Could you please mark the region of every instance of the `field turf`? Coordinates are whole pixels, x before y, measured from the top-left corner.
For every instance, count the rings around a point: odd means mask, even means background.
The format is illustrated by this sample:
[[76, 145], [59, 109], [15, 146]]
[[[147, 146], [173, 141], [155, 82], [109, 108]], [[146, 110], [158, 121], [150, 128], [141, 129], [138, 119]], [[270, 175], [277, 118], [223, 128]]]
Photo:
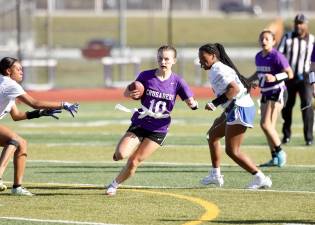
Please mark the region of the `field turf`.
[[[172, 115], [173, 121], [165, 146], [161, 148], [139, 168], [135, 176], [122, 185], [115, 197], [104, 196], [104, 186], [111, 182], [126, 162], [112, 162], [112, 154], [119, 139], [128, 127], [130, 114], [114, 111], [114, 102], [81, 103], [80, 110], [75, 119], [65, 112], [60, 115], [60, 120], [45, 118], [28, 121], [14, 122], [9, 118], [0, 121], [28, 140], [29, 154], [24, 182], [24, 186], [37, 195], [30, 197], [18, 197], [9, 195], [11, 189], [0, 193], [0, 224], [42, 224], [128, 224], [137, 225], [142, 224], [165, 225], [224, 224], [283, 224], [287, 225], [302, 224], [315, 224], [315, 147], [304, 147], [301, 115], [296, 106], [294, 114], [294, 121], [292, 142], [284, 147], [288, 155], [288, 164], [283, 168], [268, 168], [262, 170], [273, 179], [273, 187], [268, 190], [250, 191], [243, 189], [251, 179], [251, 175], [245, 172], [227, 157], [223, 150], [222, 169], [225, 181], [224, 187], [202, 186], [199, 181], [202, 177], [207, 175], [210, 165], [209, 153], [205, 137], [205, 133], [219, 112], [191, 111], [179, 100]], [[259, 116], [257, 114], [255, 128], [248, 130], [242, 148], [257, 164], [267, 161], [270, 156], [264, 135], [259, 127]], [[12, 162], [2, 178], [10, 188], [13, 174]], [[126, 106], [137, 107], [138, 101], [123, 102]], [[282, 129], [279, 118], [278, 130]], [[201, 109], [205, 103], [201, 100]]]

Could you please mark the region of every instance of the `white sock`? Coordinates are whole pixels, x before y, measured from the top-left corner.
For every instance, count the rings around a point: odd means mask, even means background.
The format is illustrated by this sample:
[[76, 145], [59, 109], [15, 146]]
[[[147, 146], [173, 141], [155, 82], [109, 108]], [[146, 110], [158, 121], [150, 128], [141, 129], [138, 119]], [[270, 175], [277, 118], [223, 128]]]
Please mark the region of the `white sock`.
[[118, 188], [119, 185], [115, 179], [114, 179], [111, 184], [113, 187]]
[[220, 168], [220, 167], [216, 168], [212, 168], [211, 173], [212, 175], [216, 176], [220, 176], [221, 175]]
[[260, 171], [259, 171], [253, 176], [259, 177], [257, 178], [262, 179], [266, 176]]

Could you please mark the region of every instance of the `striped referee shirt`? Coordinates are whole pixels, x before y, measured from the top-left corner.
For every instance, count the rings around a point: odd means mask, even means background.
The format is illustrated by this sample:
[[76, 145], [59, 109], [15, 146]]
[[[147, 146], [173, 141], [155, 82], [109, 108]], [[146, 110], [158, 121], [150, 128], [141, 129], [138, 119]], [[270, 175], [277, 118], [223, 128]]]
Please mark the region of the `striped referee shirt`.
[[293, 31], [286, 33], [282, 38], [280, 43], [278, 47], [278, 50], [285, 55], [288, 60], [291, 67], [294, 73], [294, 77], [298, 79], [303, 79], [303, 74], [308, 74], [310, 70], [310, 61], [314, 43], [315, 39], [313, 34], [309, 34], [304, 38], [299, 38], [297, 33]]

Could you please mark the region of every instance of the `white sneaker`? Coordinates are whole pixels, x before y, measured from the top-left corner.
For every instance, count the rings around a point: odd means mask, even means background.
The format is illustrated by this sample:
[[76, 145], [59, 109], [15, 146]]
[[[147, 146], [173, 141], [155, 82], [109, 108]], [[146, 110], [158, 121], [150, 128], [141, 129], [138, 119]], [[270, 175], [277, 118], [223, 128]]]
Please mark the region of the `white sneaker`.
[[111, 183], [107, 188], [107, 189], [105, 193], [107, 195], [112, 196], [116, 195], [117, 189], [117, 187], [114, 187]]
[[31, 196], [35, 195], [33, 194], [25, 188], [20, 186], [21, 187], [13, 188], [11, 189], [11, 193], [12, 195], [27, 196]]
[[222, 187], [224, 183], [223, 175], [214, 175], [210, 173], [208, 176], [204, 177], [201, 181], [202, 184], [205, 185], [214, 184], [220, 187]]
[[250, 184], [245, 188], [250, 189], [256, 190], [257, 189], [270, 188], [272, 186], [272, 182], [269, 176], [265, 176], [262, 178], [255, 176], [254, 177]]
[[3, 182], [4, 181], [0, 180], [0, 192], [5, 191], [7, 188], [7, 186], [3, 184]]

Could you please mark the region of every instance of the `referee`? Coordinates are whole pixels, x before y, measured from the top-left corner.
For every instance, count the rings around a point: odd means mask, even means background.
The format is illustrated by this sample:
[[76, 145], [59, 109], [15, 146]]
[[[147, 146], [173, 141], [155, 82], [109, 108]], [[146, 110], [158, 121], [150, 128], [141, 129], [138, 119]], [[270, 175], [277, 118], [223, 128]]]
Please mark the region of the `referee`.
[[313, 144], [313, 129], [314, 115], [312, 107], [312, 87], [308, 80], [310, 69], [310, 61], [314, 43], [314, 35], [310, 34], [308, 30], [308, 20], [304, 14], [296, 14], [294, 21], [294, 30], [284, 34], [278, 47], [278, 50], [286, 56], [294, 72], [294, 78], [286, 81], [286, 84], [288, 92], [288, 97], [286, 105], [282, 110], [282, 116], [284, 121], [282, 129], [283, 135], [282, 143], [289, 143], [291, 136], [292, 112], [296, 99], [297, 92], [299, 94], [301, 102], [301, 106], [300, 106], [302, 114], [304, 129], [304, 135], [305, 143], [308, 147]]

